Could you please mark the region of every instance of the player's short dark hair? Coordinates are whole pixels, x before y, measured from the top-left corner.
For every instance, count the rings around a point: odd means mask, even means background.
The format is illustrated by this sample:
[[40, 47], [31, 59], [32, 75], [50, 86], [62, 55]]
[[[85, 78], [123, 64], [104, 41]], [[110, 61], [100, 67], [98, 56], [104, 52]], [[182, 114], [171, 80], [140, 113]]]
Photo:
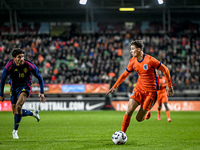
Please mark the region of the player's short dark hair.
[[18, 48], [14, 48], [12, 51], [12, 56], [15, 57], [19, 54], [24, 54], [26, 52], [22, 49]]
[[132, 41], [131, 44], [131, 45], [135, 45], [136, 48], [141, 48], [142, 51], [144, 47], [143, 41], [141, 40], [134, 40], [136, 41]]

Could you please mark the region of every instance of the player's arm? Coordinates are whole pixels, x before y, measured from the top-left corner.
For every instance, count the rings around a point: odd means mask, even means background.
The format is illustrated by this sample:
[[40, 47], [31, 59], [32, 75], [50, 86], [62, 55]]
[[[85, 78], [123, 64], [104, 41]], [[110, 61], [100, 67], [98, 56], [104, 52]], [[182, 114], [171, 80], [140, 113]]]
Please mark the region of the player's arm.
[[33, 75], [38, 79], [40, 87], [40, 92], [38, 96], [40, 97], [40, 100], [41, 102], [45, 102], [46, 98], [45, 100], [44, 91], [44, 86], [43, 79], [40, 73], [38, 68], [35, 66], [35, 69], [32, 70]]
[[174, 93], [173, 88], [171, 81], [171, 78], [169, 70], [164, 64], [161, 64], [158, 69], [159, 70], [161, 70], [164, 74], [166, 78], [167, 82], [167, 90], [168, 96], [173, 96]]
[[114, 92], [119, 85], [127, 78], [130, 73], [130, 71], [129, 73], [126, 69], [123, 74], [122, 73], [116, 82], [113, 86], [106, 94], [107, 95], [112, 92]]
[[1, 81], [0, 86], [1, 90], [0, 88], [0, 101], [2, 101], [3, 103], [4, 99], [4, 89], [5, 83], [7, 76], [7, 69], [4, 68], [4, 69], [2, 73]]

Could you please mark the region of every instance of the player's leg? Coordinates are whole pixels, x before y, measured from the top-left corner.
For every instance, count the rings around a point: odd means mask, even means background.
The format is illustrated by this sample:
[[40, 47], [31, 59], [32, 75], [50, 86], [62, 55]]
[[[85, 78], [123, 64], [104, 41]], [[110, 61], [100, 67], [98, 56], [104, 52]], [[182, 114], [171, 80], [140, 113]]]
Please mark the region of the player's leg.
[[15, 114], [15, 108], [17, 100], [17, 96], [16, 96], [15, 92], [11, 86], [11, 93], [10, 94], [11, 98], [12, 110], [14, 116]]
[[162, 103], [160, 104], [159, 102], [158, 106], [157, 119], [158, 120], [160, 121], [161, 119], [161, 115]]
[[[34, 110], [33, 112], [29, 110], [23, 109], [22, 110], [22, 117], [30, 116], [34, 116], [32, 117], [37, 118], [35, 119], [39, 122], [40, 119], [39, 112], [38, 110]], [[28, 95], [30, 94], [27, 92], [22, 92], [25, 93]], [[28, 96], [27, 95], [27, 97], [28, 97]], [[26, 99], [27, 99], [27, 98], [26, 97]]]
[[134, 111], [137, 107], [139, 104], [137, 101], [131, 98], [129, 100], [127, 109], [125, 114], [124, 115], [122, 124], [121, 131], [126, 132], [127, 129], [130, 123], [130, 120], [132, 115]]
[[[139, 122], [143, 121], [144, 120], [146, 115], [148, 111], [149, 110], [146, 110], [141, 107], [140, 108], [136, 116], [136, 120]], [[150, 114], [150, 113], [149, 112], [149, 114]]]
[[25, 109], [22, 109], [22, 117], [29, 116], [33, 116], [37, 121], [38, 123], [40, 121], [39, 110], [34, 110], [33, 112]]
[[158, 100], [158, 106], [157, 119], [158, 120], [160, 121], [161, 119], [161, 115], [162, 103], [162, 99]]
[[15, 99], [17, 99], [16, 95], [12, 95], [11, 100], [13, 113], [14, 115], [14, 129], [12, 133], [13, 139], [19, 139], [18, 134], [17, 135], [19, 125], [21, 121], [22, 115], [22, 106], [26, 100], [27, 96], [25, 92], [23, 92], [19, 95], [18, 100]]
[[22, 109], [22, 117], [29, 116], [33, 116], [33, 112], [30, 111], [25, 109]]
[[157, 99], [157, 93], [155, 92], [151, 92], [153, 93], [145, 93], [144, 97], [145, 97], [143, 102], [141, 103], [141, 107], [138, 112], [136, 116], [136, 120], [139, 122], [143, 121], [145, 119], [149, 119], [151, 115], [150, 109], [153, 107]]
[[22, 110], [22, 117], [29, 116], [34, 116], [32, 117], [36, 118], [36, 119], [38, 123], [40, 119], [39, 112], [38, 110], [34, 110], [33, 112], [29, 110], [23, 109]]
[[162, 104], [162, 96], [159, 92], [158, 95], [157, 101], [158, 103], [157, 116], [157, 120], [159, 120], [160, 122], [161, 118], [161, 114]]
[[164, 107], [165, 105], [166, 111], [167, 121], [170, 122], [171, 122], [170, 113], [168, 106], [168, 103], [166, 102], [164, 102]]
[[17, 104], [12, 104], [12, 108], [13, 116], [15, 113], [15, 105]]
[[[18, 131], [14, 129], [12, 133], [13, 139], [19, 139], [17, 132], [18, 132]], [[14, 117], [14, 124], [15, 122], [15, 118], [16, 120], [15, 113], [15, 105], [17, 104], [12, 104], [12, 109]], [[14, 126], [15, 128], [15, 123]]]
[[[16, 105], [17, 99], [16, 95], [15, 90], [13, 90], [12, 86], [11, 88], [11, 95], [10, 93], [11, 97], [12, 109], [14, 117], [14, 128], [15, 128], [15, 122], [16, 118], [15, 114], [16, 110]], [[17, 132], [19, 131], [14, 129], [13, 132], [12, 133], [13, 139], [19, 139]]]
[[25, 92], [21, 92], [21, 93], [18, 98], [18, 100], [15, 106], [15, 115], [14, 119], [15, 117], [14, 121], [15, 119], [14, 130], [18, 130], [19, 125], [21, 121], [22, 115], [22, 107], [27, 98], [27, 93]]
[[[23, 109], [22, 110], [22, 117], [29, 116], [33, 116], [37, 121], [38, 123], [40, 119], [39, 112], [38, 110], [34, 110], [33, 112], [29, 110]], [[26, 99], [30, 96], [30, 90], [31, 92], [30, 86], [23, 86], [25, 87], [21, 87], [20, 90], [24, 90], [22, 91], [27, 94], [27, 98]]]

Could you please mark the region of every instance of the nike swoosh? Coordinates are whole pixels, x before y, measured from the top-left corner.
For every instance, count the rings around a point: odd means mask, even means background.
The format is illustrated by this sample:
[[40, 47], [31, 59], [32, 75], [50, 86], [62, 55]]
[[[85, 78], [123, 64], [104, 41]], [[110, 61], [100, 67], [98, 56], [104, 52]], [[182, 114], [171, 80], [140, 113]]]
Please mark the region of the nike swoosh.
[[94, 109], [102, 106], [105, 105], [105, 102], [101, 102], [103, 103], [97, 103], [99, 104], [90, 105], [88, 102], [86, 105], [86, 110], [93, 110]]

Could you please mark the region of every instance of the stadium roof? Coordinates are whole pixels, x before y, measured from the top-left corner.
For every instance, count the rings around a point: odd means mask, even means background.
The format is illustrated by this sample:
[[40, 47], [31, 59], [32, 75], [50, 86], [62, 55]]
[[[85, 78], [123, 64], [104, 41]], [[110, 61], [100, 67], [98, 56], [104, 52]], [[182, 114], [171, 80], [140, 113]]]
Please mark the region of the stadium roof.
[[[94, 21], [108, 22], [106, 21], [135, 21], [158, 20], [162, 20], [163, 10], [166, 10], [166, 16], [169, 10], [171, 15], [172, 20], [181, 19], [199, 20], [200, 8], [200, 0], [165, 0], [163, 5], [158, 4], [157, 0], [88, 0], [87, 5], [84, 6], [79, 4], [79, 0], [1, 0], [0, 5], [0, 14], [1, 22], [9, 21], [10, 13], [14, 16], [16, 12], [17, 20], [22, 21], [60, 21], [77, 22], [81, 22], [85, 21], [87, 11], [89, 15], [93, 14]], [[132, 12], [120, 12], [119, 9], [121, 7], [134, 7], [136, 11]]]

